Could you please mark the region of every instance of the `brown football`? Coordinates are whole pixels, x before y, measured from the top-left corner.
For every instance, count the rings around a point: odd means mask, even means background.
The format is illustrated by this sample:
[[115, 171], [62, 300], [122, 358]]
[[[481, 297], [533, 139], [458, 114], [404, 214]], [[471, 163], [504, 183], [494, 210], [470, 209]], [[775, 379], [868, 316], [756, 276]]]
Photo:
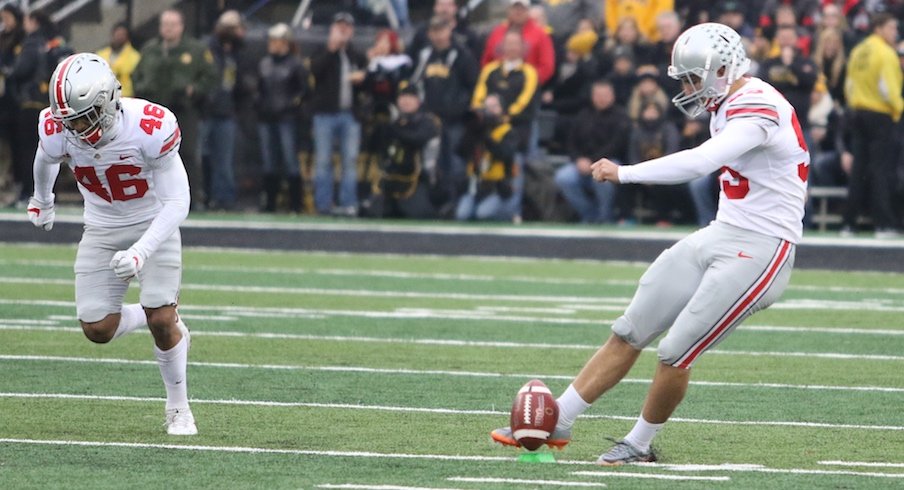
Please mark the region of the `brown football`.
[[535, 379], [525, 384], [519, 391], [514, 401], [511, 412], [510, 424], [513, 436], [521, 446], [531, 451], [536, 450], [544, 444], [554, 430], [558, 419], [558, 409], [555, 399], [549, 389], [542, 381]]

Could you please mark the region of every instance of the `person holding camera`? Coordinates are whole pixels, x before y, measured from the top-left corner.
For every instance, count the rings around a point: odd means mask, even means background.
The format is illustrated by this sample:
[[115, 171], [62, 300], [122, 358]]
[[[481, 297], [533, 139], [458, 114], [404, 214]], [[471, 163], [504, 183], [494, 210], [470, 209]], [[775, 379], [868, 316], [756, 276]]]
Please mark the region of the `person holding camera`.
[[515, 218], [517, 207], [513, 201], [518, 199], [512, 183], [518, 168], [513, 164], [519, 141], [517, 133], [506, 120], [501, 98], [498, 94], [488, 94], [485, 99], [483, 108], [475, 110], [467, 124], [466, 133], [458, 149], [459, 154], [468, 162], [467, 166], [469, 178], [467, 191], [460, 198], [456, 212], [456, 219], [461, 221], [472, 220], [511, 220]]

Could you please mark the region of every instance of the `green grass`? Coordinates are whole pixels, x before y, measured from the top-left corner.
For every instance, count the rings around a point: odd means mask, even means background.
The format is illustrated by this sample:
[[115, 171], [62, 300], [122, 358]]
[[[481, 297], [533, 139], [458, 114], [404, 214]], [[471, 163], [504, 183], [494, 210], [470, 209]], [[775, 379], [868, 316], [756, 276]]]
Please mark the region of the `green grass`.
[[[643, 265], [581, 261], [500, 259], [308, 253], [186, 250], [181, 311], [194, 331], [189, 371], [190, 394], [201, 434], [194, 438], [171, 438], [162, 429], [163, 390], [146, 331], [105, 346], [85, 341], [74, 318], [72, 276], [73, 246], [0, 246], [0, 438], [18, 442], [0, 442], [0, 488], [316, 488], [321, 485], [395, 486], [468, 489], [535, 488], [541, 484], [450, 481], [456, 477], [604, 483], [613, 488], [904, 488], [904, 478], [886, 478], [869, 473], [904, 476], [902, 467], [827, 466], [820, 461], [904, 463], [904, 334], [904, 276], [888, 274], [798, 271], [777, 307], [758, 314], [696, 364], [689, 395], [656, 441], [665, 465], [760, 464], [765, 471], [677, 470], [663, 467], [629, 467], [594, 476], [573, 475], [574, 471], [601, 471], [590, 463], [608, 446], [605, 436], [622, 437], [639, 411], [656, 361], [655, 351], [645, 352], [626, 380], [597, 402], [575, 428], [575, 440], [557, 459], [581, 464], [530, 465], [514, 461], [519, 453], [489, 443], [488, 431], [505, 424], [514, 391], [530, 377], [539, 376], [558, 394], [609, 333], [609, 325], [629, 301]], [[634, 474], [731, 478], [727, 481], [642, 480]], [[130, 289], [128, 301], [136, 301], [138, 288]], [[860, 473], [823, 474], [802, 471]]]

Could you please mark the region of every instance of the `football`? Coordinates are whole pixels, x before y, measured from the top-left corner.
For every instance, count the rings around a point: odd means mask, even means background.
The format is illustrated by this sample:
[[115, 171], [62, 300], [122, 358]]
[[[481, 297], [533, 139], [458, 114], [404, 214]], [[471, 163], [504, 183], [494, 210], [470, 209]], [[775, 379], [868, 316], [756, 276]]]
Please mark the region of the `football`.
[[544, 444], [554, 430], [558, 419], [558, 409], [555, 399], [549, 389], [542, 381], [535, 379], [525, 384], [519, 391], [514, 401], [511, 412], [510, 423], [513, 436], [521, 446], [531, 451], [536, 450]]

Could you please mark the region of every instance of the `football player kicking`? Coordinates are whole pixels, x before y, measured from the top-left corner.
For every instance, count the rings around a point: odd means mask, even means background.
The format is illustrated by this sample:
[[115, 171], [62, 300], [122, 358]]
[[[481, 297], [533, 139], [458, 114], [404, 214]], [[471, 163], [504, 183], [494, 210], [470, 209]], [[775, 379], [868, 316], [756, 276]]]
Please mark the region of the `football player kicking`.
[[[707, 22], [687, 29], [675, 42], [668, 74], [682, 83], [682, 91], [672, 99], [674, 104], [691, 117], [710, 110], [712, 138], [698, 147], [632, 166], [618, 166], [604, 157], [591, 166], [595, 180], [617, 183], [680, 184], [721, 169], [719, 210], [715, 221], [664, 251], [640, 278], [638, 288], [624, 315], [615, 321], [610, 337], [588, 362], [557, 401], [561, 416], [547, 444], [560, 447], [568, 444], [575, 419], [626, 375], [646, 346], [666, 331], [658, 346], [659, 363], [640, 415], [632, 430], [596, 461], [601, 465], [656, 461], [650, 443], [685, 395], [692, 365], [703, 352], [720, 342], [746, 318], [776, 301], [788, 284], [795, 255], [795, 244], [801, 239], [809, 155], [794, 108], [775, 89], [760, 79], [743, 76], [750, 66], [739, 35], [728, 26]], [[508, 427], [491, 432], [494, 440], [507, 445], [517, 445]]]
[[[175, 310], [181, 279], [181, 238], [178, 227], [188, 215], [190, 197], [187, 175], [178, 151], [182, 137], [175, 116], [164, 107], [138, 98], [120, 98], [121, 87], [105, 60], [93, 54], [78, 53], [63, 60], [52, 74], [49, 89], [50, 107], [42, 111], [37, 125], [41, 141], [34, 160], [34, 194], [26, 209], [31, 223], [49, 232], [54, 222], [54, 184], [64, 161], [72, 169], [85, 203], [84, 230], [75, 261], [75, 290], [77, 314], [85, 336], [94, 343], [106, 343], [137, 329], [148, 326], [155, 342], [154, 351], [167, 393], [164, 425], [170, 435], [195, 435], [198, 431], [187, 398], [186, 364], [190, 341], [189, 331]], [[130, 280], [136, 276], [140, 284], [140, 304], [122, 305]]]

